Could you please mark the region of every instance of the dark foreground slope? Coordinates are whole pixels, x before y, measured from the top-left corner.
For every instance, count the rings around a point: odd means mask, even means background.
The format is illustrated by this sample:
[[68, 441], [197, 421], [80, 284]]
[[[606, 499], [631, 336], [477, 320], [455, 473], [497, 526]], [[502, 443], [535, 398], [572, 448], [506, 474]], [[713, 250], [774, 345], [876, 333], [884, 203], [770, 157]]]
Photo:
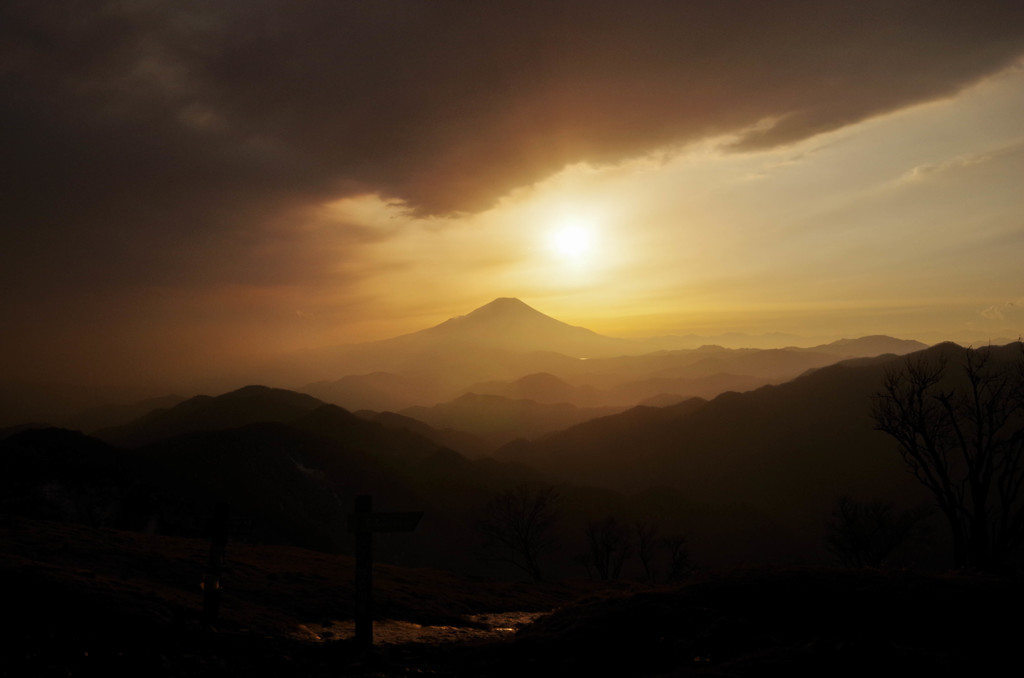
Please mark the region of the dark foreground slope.
[[[231, 543], [227, 544], [220, 614], [212, 627], [201, 621], [203, 575], [209, 548], [208, 540], [152, 535], [0, 515], [0, 587], [5, 617], [16, 625], [0, 644], [0, 676], [138, 676], [277, 675], [405, 675], [405, 666], [395, 666], [395, 660], [415, 664], [430, 659], [429, 647], [419, 651], [426, 659], [405, 659], [409, 651], [399, 647], [369, 656], [357, 651], [349, 640], [353, 615], [354, 559], [291, 547]], [[418, 628], [451, 630], [434, 636], [457, 638], [489, 628], [473, 615], [514, 611], [547, 611], [598, 587], [596, 583], [580, 582], [539, 586], [466, 578], [435, 570], [401, 568], [377, 564], [374, 575], [376, 619], [405, 621], [406, 635]]]
[[[600, 590], [596, 583], [578, 582], [538, 586], [462, 578], [436, 571], [377, 567], [376, 578], [377, 619], [404, 620], [410, 632], [402, 642], [383, 643], [370, 652], [360, 652], [344, 634], [311, 633], [311, 629], [352, 619], [352, 560], [294, 548], [228, 544], [221, 616], [212, 627], [200, 622], [200, 582], [207, 549], [204, 540], [163, 537], [0, 516], [0, 589], [7, 619], [17, 622], [2, 643], [1, 676], [208, 676], [411, 676], [631, 675], [758, 676], [874, 675], [881, 668], [909, 675], [994, 675], [1015, 656], [1022, 624], [1000, 612], [1018, 609], [1024, 600], [1024, 587], [1019, 579], [818, 570], [745, 570], [712, 575], [670, 588], [629, 586]], [[514, 610], [550, 610], [554, 613], [513, 634], [496, 632], [467, 642], [457, 631], [482, 626], [469, 615]]]
[[963, 575], [925, 575], [906, 572], [769, 569], [731, 571], [673, 588], [590, 597], [563, 608], [518, 632], [515, 645], [517, 651], [577, 675], [860, 676], [879, 674], [948, 676], [985, 675], [1016, 663], [1022, 624], [1014, 617], [1003, 617], [1002, 609], [1016, 609], [1024, 600], [1024, 583], [1019, 579], [1000, 579]]

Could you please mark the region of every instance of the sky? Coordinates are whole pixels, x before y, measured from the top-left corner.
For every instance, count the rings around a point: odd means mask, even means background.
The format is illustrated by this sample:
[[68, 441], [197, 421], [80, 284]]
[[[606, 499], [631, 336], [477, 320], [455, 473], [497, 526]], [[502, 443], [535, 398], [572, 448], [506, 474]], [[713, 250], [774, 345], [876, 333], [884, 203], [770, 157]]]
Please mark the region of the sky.
[[14, 0], [0, 5], [0, 319], [0, 383], [67, 383], [79, 388], [130, 386], [154, 394], [288, 352], [380, 339], [429, 327], [503, 296], [513, 296], [558, 319], [615, 336], [797, 333], [814, 342], [872, 334], [977, 344], [1024, 335], [1024, 2], [1001, 0], [622, 2], [551, 0], [532, 2], [307, 2], [141, 0], [44, 3]]

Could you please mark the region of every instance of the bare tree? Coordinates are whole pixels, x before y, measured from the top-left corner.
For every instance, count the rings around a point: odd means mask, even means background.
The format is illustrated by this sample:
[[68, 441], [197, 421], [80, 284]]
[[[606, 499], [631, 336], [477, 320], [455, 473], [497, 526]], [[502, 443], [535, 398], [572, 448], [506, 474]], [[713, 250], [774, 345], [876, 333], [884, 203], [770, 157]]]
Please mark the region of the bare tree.
[[644, 581], [654, 582], [656, 574], [654, 564], [657, 551], [660, 545], [659, 530], [656, 523], [639, 520], [634, 523], [637, 545], [637, 554], [644, 571]]
[[683, 580], [691, 574], [693, 569], [690, 559], [687, 538], [680, 534], [674, 534], [663, 538], [660, 542], [666, 550], [668, 555], [668, 570], [666, 578], [669, 582]]
[[485, 537], [484, 551], [488, 558], [511, 564], [524, 571], [536, 582], [542, 581], [541, 561], [543, 556], [555, 550], [558, 542], [554, 539], [553, 528], [559, 519], [558, 501], [559, 495], [553, 487], [521, 485], [513, 489], [502, 492], [486, 504], [478, 528]]
[[925, 534], [924, 521], [932, 511], [927, 507], [899, 511], [893, 503], [880, 501], [858, 502], [847, 496], [841, 496], [826, 525], [825, 543], [827, 547], [846, 567], [855, 568], [871, 567], [876, 568], [884, 566], [890, 555], [900, 546]]
[[610, 515], [599, 521], [590, 521], [586, 524], [585, 531], [587, 545], [586, 562], [593, 567], [600, 579], [605, 580], [614, 580], [619, 578], [623, 565], [632, 553], [630, 534], [628, 527], [619, 524], [614, 517]]
[[950, 374], [945, 359], [919, 354], [906, 358], [901, 369], [888, 371], [881, 391], [875, 395], [873, 415], [876, 428], [894, 437], [906, 467], [932, 493], [939, 508], [951, 528], [955, 566], [988, 569], [1000, 566], [1020, 545], [1024, 537], [1024, 498], [1021, 491], [1024, 473], [1024, 350], [1013, 361], [997, 360], [991, 347], [977, 350], [965, 349], [959, 369]]

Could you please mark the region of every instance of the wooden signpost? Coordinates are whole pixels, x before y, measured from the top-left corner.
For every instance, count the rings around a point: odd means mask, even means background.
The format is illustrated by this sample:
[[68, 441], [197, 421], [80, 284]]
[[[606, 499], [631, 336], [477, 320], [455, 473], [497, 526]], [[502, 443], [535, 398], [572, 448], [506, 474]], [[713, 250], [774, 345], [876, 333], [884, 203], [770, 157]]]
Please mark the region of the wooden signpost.
[[349, 520], [349, 530], [355, 534], [355, 639], [358, 645], [369, 648], [373, 643], [372, 579], [372, 535], [376, 532], [410, 532], [415, 530], [424, 512], [372, 513], [372, 497], [368, 495], [360, 495], [355, 498], [355, 509]]
[[202, 614], [204, 622], [212, 625], [218, 617], [221, 595], [221, 576], [223, 571], [225, 547], [227, 540], [227, 522], [229, 510], [227, 503], [219, 502], [216, 506], [210, 522], [211, 542], [207, 565], [202, 584], [203, 596], [203, 610]]

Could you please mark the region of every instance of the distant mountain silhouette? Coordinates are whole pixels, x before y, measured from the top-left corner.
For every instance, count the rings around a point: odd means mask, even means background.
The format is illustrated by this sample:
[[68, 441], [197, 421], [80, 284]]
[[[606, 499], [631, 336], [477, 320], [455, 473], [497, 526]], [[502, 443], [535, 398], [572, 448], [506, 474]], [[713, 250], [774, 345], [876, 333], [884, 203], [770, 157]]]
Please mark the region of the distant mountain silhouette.
[[583, 358], [645, 352], [649, 347], [642, 342], [609, 337], [559, 321], [536, 310], [516, 298], [499, 298], [463, 316], [457, 316], [430, 328], [384, 340], [319, 350], [295, 359], [295, 369], [319, 373], [320, 377], [309, 381], [333, 381], [345, 376], [384, 372], [407, 376], [426, 373], [434, 376], [442, 388], [460, 388], [474, 382], [491, 379], [515, 379], [532, 372], [555, 371], [564, 364]]
[[604, 336], [584, 328], [570, 325], [539, 312], [516, 298], [498, 298], [466, 315], [450, 319], [434, 327], [399, 339], [419, 342], [469, 344], [522, 352], [539, 351], [551, 351], [578, 358], [605, 356], [642, 350], [642, 343]]
[[757, 377], [771, 384], [791, 379], [810, 369], [836, 363], [840, 358], [832, 354], [804, 349], [729, 349], [718, 346], [704, 346], [697, 349], [666, 351], [636, 356], [626, 356], [596, 361], [587, 367], [595, 372], [613, 375], [618, 382], [623, 374], [645, 378], [704, 378], [720, 375]]
[[877, 336], [842, 340], [812, 348], [760, 349], [732, 349], [710, 344], [696, 348], [650, 351], [666, 342], [613, 338], [551, 318], [516, 298], [505, 297], [426, 329], [385, 340], [333, 348], [305, 354], [303, 371], [317, 376], [298, 390], [351, 410], [400, 411], [410, 407], [429, 407], [471, 393], [550, 404], [567, 403], [581, 407], [628, 407], [657, 396], [712, 397], [726, 390], [746, 390], [791, 379], [806, 371], [849, 358], [892, 353], [901, 354], [924, 347], [922, 343]]
[[547, 404], [570, 403], [580, 406], [597, 406], [607, 404], [609, 395], [591, 386], [574, 386], [558, 376], [545, 372], [526, 375], [512, 382], [504, 381], [481, 382], [469, 386], [466, 391], [480, 395], [495, 395], [515, 400], [528, 400]]
[[414, 407], [403, 410], [401, 414], [427, 423], [436, 428], [450, 428], [472, 433], [497, 445], [520, 438], [533, 438], [569, 427], [574, 424], [621, 411], [620, 407], [583, 408], [567, 403], [540, 403], [530, 400], [516, 400], [499, 396], [468, 393], [454, 400], [429, 407]]
[[[346, 362], [334, 364], [333, 370], [360, 370], [340, 379], [309, 384], [301, 389], [323, 400], [351, 409], [402, 411], [410, 407], [428, 407], [470, 393], [553, 404], [567, 403], [582, 407], [627, 407], [655, 397], [713, 397], [727, 390], [747, 391], [765, 385], [782, 383], [805, 372], [853, 357], [904, 353], [923, 347], [921, 343], [880, 336], [840, 341], [812, 348], [760, 349], [732, 349], [712, 345], [690, 349], [637, 353], [639, 343], [623, 344], [565, 324], [537, 312], [515, 299], [499, 300], [469, 314], [415, 334], [351, 348]], [[552, 351], [531, 351], [525, 349], [560, 344], [564, 348], [567, 341], [577, 346], [581, 342], [622, 349], [618, 355], [583, 360]], [[512, 340], [522, 328], [530, 328], [531, 341]]]
[[411, 544], [415, 544], [415, 563], [464, 569], [475, 567], [475, 556], [464, 548], [471, 530], [465, 519], [499, 490], [539, 476], [521, 464], [484, 459], [470, 460], [411, 429], [417, 426], [385, 425], [320, 402], [304, 394], [263, 387], [248, 387], [219, 396], [194, 398], [169, 409], [156, 410], [133, 423], [107, 432], [118, 446], [76, 432], [51, 428], [13, 431], [0, 444], [0, 512], [105, 527], [144, 528], [165, 534], [202, 535], [213, 506], [220, 501], [231, 505], [231, 537], [246, 541], [289, 544], [331, 551], [344, 550], [351, 544], [346, 524], [356, 494], [372, 494], [380, 507], [429, 511], [432, 520], [393, 549], [382, 543], [379, 556], [398, 563]]
[[[352, 413], [303, 394], [254, 385], [215, 397], [197, 397], [106, 432], [120, 448], [74, 432], [24, 430], [0, 441], [0, 471], [4, 509], [10, 513], [104, 525], [147, 523], [154, 514], [165, 533], [198, 534], [214, 501], [230, 501], [241, 538], [298, 544], [331, 550], [346, 548], [344, 523], [354, 494], [371, 492], [394, 510], [429, 510], [432, 521], [414, 536], [418, 563], [473, 569], [474, 557], [468, 550], [474, 518], [493, 495], [526, 479], [558, 482], [567, 507], [564, 568], [570, 568], [586, 521], [613, 514], [628, 522], [652, 516], [693, 537], [694, 544], [710, 562], [733, 563], [761, 559], [823, 560], [822, 525], [840, 494], [910, 506], [930, 501], [924, 489], [905, 471], [890, 439], [872, 428], [870, 395], [879, 389], [886, 369], [901, 365], [902, 358], [887, 356], [848, 360], [816, 369], [792, 381], [744, 393], [728, 392], [711, 399], [694, 398], [666, 407], [637, 407], [617, 414], [485, 395], [468, 395], [440, 406], [414, 412], [425, 424], [397, 414]], [[767, 365], [789, 364], [792, 352], [734, 351], [712, 347], [692, 352], [575, 362], [597, 365], [597, 377], [615, 363], [640, 371], [654, 366], [669, 370], [728, 356], [749, 360], [767, 352]], [[456, 418], [471, 415], [487, 435], [518, 438], [490, 458], [471, 460], [449, 447], [474, 438], [450, 429], [468, 428]], [[571, 383], [551, 373], [531, 376], [524, 385], [557, 391]], [[951, 364], [963, 358], [963, 348], [946, 343], [926, 350], [929, 356], [944, 355]], [[563, 427], [571, 416], [588, 420], [541, 435], [545, 427]], [[1008, 361], [1016, 347], [991, 350]]]
[[369, 410], [361, 410], [354, 413], [355, 415], [378, 423], [388, 428], [405, 430], [415, 433], [436, 443], [440, 446], [455, 450], [468, 457], [475, 458], [483, 456], [493, 450], [493, 446], [479, 437], [470, 433], [450, 428], [435, 428], [419, 420], [392, 412], [377, 412]]
[[711, 375], [692, 377], [677, 377], [657, 376], [638, 381], [627, 382], [617, 386], [611, 392], [616, 401], [652, 405], [657, 405], [659, 401], [664, 405], [673, 404], [691, 398], [713, 398], [726, 391], [734, 391], [741, 392], [753, 390], [762, 386], [783, 381], [787, 379], [724, 373], [716, 373]]
[[[725, 393], [709, 401], [689, 401], [667, 408], [638, 408], [575, 426], [531, 442], [519, 442], [499, 451], [499, 457], [521, 461], [553, 475], [587, 485], [601, 486], [629, 492], [660, 484], [670, 485], [695, 501], [715, 505], [736, 501], [758, 508], [813, 546], [812, 534], [820, 534], [822, 521], [839, 495], [885, 499], [904, 506], [928, 503], [930, 496], [905, 469], [892, 440], [874, 429], [871, 417], [871, 395], [880, 389], [885, 369], [901, 365], [901, 358], [860, 359], [824, 367], [782, 385], [767, 386], [745, 393]], [[928, 351], [954, 350], [945, 346]]]
[[[543, 471], [586, 484], [633, 491], [660, 484], [672, 485], [697, 501], [716, 503], [729, 497], [771, 510], [777, 516], [820, 516], [840, 494], [887, 497], [896, 501], [928, 501], [928, 495], [904, 468], [892, 439], [873, 428], [870, 396], [880, 391], [885, 370], [902, 367], [904, 357], [886, 356], [849, 360], [818, 369], [791, 381], [742, 393], [727, 392], [709, 401], [692, 400], [667, 408], [641, 407], [580, 424], [529, 443], [518, 443], [498, 452], [500, 457], [520, 460]], [[933, 360], [943, 359], [951, 366], [962, 363], [965, 349], [947, 342], [910, 355]], [[1018, 345], [991, 348], [994, 361], [1009, 365], [1020, 356]]]
[[806, 349], [808, 351], [831, 354], [844, 357], [870, 357], [888, 354], [902, 355], [926, 349], [929, 346], [919, 341], [899, 339], [884, 335], [873, 335], [852, 339], [843, 339]]
[[153, 410], [142, 417], [126, 425], [97, 431], [95, 435], [101, 439], [121, 446], [138, 446], [178, 435], [199, 431], [235, 428], [257, 422], [289, 422], [304, 414], [325, 404], [306, 394], [275, 388], [253, 385], [214, 397], [202, 395], [191, 398], [172, 407]]
[[768, 386], [746, 393], [725, 393], [696, 408], [691, 400], [669, 408], [640, 408], [576, 426], [517, 449], [514, 458], [584, 483], [630, 490], [667, 482], [702, 498], [727, 492], [753, 501], [774, 493], [773, 501], [780, 501], [798, 486], [806, 497], [810, 486], [819, 491], [825, 476], [851, 484], [859, 477], [861, 483], [874, 484], [882, 478], [874, 473], [880, 469], [889, 477], [905, 475], [891, 441], [874, 430], [870, 418], [870, 395], [878, 389], [887, 362], [855, 368], [838, 364], [778, 386]]
[[43, 429], [56, 428], [47, 423], [41, 422], [28, 422], [18, 425], [0, 428], [0, 442], [10, 437], [25, 431], [39, 430]]

